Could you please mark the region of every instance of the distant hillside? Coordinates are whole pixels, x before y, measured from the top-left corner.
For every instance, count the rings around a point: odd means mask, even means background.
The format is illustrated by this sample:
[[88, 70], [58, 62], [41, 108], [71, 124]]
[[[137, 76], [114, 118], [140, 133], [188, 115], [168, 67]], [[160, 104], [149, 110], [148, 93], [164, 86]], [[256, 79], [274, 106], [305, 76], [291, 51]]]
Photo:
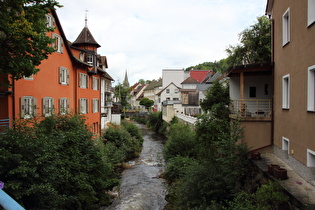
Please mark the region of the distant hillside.
[[195, 65], [197, 66], [192, 66], [185, 69], [185, 71], [189, 71], [193, 69], [196, 70], [212, 70], [216, 72], [221, 72], [225, 71], [228, 67], [228, 65], [226, 63], [226, 59], [220, 59], [222, 60], [211, 62], [205, 62], [201, 64]]

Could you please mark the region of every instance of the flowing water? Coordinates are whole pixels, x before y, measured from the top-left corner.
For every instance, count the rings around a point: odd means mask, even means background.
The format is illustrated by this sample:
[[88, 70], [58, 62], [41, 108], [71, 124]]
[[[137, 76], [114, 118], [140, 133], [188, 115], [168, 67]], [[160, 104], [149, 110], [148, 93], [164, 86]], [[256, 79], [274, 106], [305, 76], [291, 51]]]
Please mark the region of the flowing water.
[[121, 182], [119, 189], [118, 198], [115, 199], [111, 206], [107, 207], [106, 210], [160, 210], [164, 209], [166, 202], [165, 197], [167, 193], [165, 186], [166, 184], [163, 179], [159, 177], [164, 170], [164, 161], [162, 153], [163, 143], [163, 138], [152, 131], [147, 129], [144, 125], [137, 124], [140, 129], [141, 129], [144, 139], [142, 152], [139, 158], [132, 160], [127, 163], [131, 165], [131, 169], [125, 169], [122, 175]]

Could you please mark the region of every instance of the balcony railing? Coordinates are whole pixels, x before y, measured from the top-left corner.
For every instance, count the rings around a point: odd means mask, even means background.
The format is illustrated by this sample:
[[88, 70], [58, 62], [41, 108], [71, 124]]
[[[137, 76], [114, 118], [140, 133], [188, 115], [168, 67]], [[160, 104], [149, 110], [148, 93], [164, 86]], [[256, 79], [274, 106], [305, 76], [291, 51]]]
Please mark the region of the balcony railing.
[[113, 102], [111, 101], [105, 101], [105, 107], [112, 107], [113, 106]]
[[271, 99], [246, 99], [242, 100], [232, 100], [230, 106], [231, 115], [233, 116], [250, 117], [271, 117], [272, 107], [272, 103]]
[[0, 118], [0, 133], [4, 132], [6, 128], [9, 128], [10, 126], [10, 117], [6, 118]]

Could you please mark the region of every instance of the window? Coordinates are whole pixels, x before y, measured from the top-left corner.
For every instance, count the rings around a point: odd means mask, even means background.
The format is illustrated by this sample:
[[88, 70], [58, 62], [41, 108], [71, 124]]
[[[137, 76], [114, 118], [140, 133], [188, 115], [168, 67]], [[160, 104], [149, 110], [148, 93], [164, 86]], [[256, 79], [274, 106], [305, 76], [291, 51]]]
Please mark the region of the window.
[[86, 74], [80, 73], [79, 80], [80, 80], [79, 83], [79, 87], [84, 88], [86, 88], [84, 89], [88, 88], [88, 75]]
[[166, 93], [169, 94], [170, 93], [170, 89], [166, 89]]
[[94, 55], [90, 54], [87, 54], [87, 62], [89, 65], [93, 65], [93, 61]]
[[268, 95], [269, 93], [268, 88], [268, 84], [265, 84], [264, 87], [264, 95]]
[[282, 108], [285, 109], [289, 109], [290, 97], [290, 77], [289, 75], [285, 75], [284, 77], [283, 75], [282, 84]]
[[50, 14], [46, 14], [46, 21], [47, 27], [54, 27], [54, 19], [52, 15]]
[[99, 99], [93, 99], [93, 113], [95, 113], [99, 112]]
[[67, 68], [63, 67], [59, 67], [59, 83], [63, 85], [68, 85], [69, 83], [69, 70]]
[[309, 149], [307, 149], [307, 167], [315, 167], [315, 152]]
[[315, 22], [315, 0], [308, 0], [308, 26], [309, 26]]
[[56, 49], [56, 52], [61, 53], [63, 53], [63, 41], [60, 35], [53, 33], [52, 36], [53, 40], [54, 39], [56, 40], [52, 43], [52, 47]]
[[95, 77], [91, 77], [93, 78], [93, 90], [99, 90], [99, 78]]
[[60, 113], [61, 115], [68, 114], [69, 112], [69, 99], [68, 99], [64, 97], [62, 98], [60, 98], [59, 101], [59, 107]]
[[179, 98], [173, 98], [174, 101], [179, 101]]
[[288, 155], [289, 153], [289, 139], [288, 139], [284, 137], [282, 137], [282, 150], [287, 151]]
[[174, 93], [177, 94], [179, 90], [177, 88], [176, 90], [175, 88]]
[[282, 36], [283, 46], [287, 44], [289, 41], [290, 43], [290, 9], [289, 9], [283, 14], [282, 19]]
[[21, 97], [20, 102], [21, 108], [20, 112], [21, 118], [28, 119], [33, 117], [37, 115], [36, 108], [37, 102], [36, 98], [35, 98], [31, 96], [23, 96], [25, 97]]
[[307, 110], [310, 111], [315, 111], [315, 65], [314, 65], [308, 68], [308, 87], [307, 104]]
[[80, 114], [84, 114], [88, 113], [88, 100], [85, 98], [80, 98], [79, 107], [80, 105]]
[[33, 75], [29, 76], [30, 77], [23, 76], [24, 80], [34, 80]]
[[43, 100], [43, 116], [47, 117], [52, 115], [52, 114], [54, 111], [54, 99], [51, 97], [44, 97]]
[[249, 97], [251, 98], [255, 98], [256, 96], [256, 87], [249, 87]]

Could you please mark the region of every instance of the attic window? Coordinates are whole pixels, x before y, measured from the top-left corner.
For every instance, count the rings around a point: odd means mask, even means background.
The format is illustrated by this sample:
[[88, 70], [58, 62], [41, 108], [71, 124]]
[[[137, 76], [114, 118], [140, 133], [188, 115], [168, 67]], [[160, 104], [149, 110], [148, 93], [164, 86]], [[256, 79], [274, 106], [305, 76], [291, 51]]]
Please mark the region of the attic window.
[[87, 62], [89, 65], [93, 65], [93, 57], [95, 57], [91, 54], [87, 54]]

